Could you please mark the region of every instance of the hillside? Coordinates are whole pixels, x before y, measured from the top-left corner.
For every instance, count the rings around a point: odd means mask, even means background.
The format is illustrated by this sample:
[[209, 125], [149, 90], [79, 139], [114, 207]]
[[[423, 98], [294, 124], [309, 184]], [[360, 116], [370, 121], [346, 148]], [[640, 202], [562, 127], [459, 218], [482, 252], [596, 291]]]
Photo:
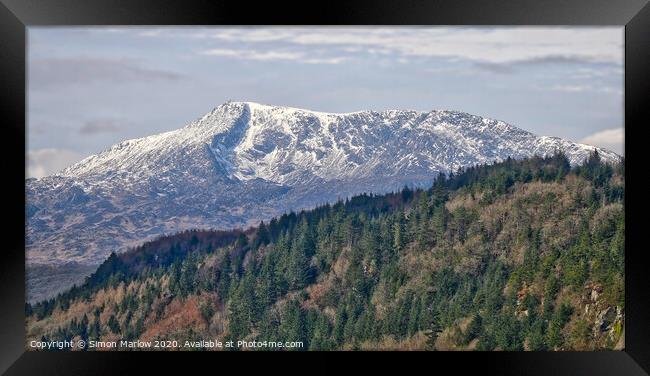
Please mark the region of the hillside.
[[441, 174], [430, 189], [408, 189], [385, 195], [360, 195], [336, 204], [284, 215], [246, 231], [188, 231], [149, 242], [119, 255], [113, 253], [81, 287], [77, 287], [48, 301], [27, 306], [27, 339], [139, 340], [234, 340], [303, 341], [305, 349], [574, 350], [623, 348], [625, 324], [624, 281], [624, 164], [605, 164], [595, 152], [583, 165], [572, 167], [564, 154], [471, 167], [447, 176]]

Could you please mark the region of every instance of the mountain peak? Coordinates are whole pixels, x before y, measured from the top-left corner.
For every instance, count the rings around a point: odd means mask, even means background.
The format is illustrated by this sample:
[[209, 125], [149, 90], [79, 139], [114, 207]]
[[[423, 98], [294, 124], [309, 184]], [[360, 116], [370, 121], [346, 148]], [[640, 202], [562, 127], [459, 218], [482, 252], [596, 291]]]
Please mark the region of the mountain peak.
[[[393, 117], [402, 114], [410, 114], [416, 116], [423, 116], [454, 119], [472, 119], [479, 122], [483, 120], [487, 121], [491, 119], [468, 113], [463, 111], [446, 109], [433, 109], [429, 111], [423, 111], [408, 109], [393, 108], [379, 111], [373, 110], [361, 110], [345, 112], [332, 112], [320, 111], [296, 107], [265, 104], [252, 101], [226, 101], [214, 109], [213, 112], [220, 110], [235, 111], [242, 111], [247, 110], [253, 112], [273, 112], [280, 116], [293, 114], [297, 113], [325, 117], [337, 117], [355, 115], [368, 115], [386, 117]], [[507, 123], [494, 120], [497, 122], [507, 124]]]
[[[320, 111], [296, 107], [266, 104], [250, 101], [227, 101], [217, 107], [234, 108], [238, 109], [246, 107], [252, 111], [272, 111], [288, 113], [296, 112], [308, 114], [338, 116], [362, 113], [370, 113], [375, 111], [363, 110], [347, 112], [330, 112]], [[399, 111], [398, 109], [393, 111]]]

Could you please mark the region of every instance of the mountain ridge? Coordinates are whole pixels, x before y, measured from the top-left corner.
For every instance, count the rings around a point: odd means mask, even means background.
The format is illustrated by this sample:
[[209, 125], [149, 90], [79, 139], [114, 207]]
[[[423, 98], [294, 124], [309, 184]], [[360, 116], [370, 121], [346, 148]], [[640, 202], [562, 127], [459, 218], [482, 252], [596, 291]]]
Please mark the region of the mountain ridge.
[[[351, 117], [367, 117], [377, 116], [383, 119], [387, 118], [399, 122], [400, 115], [414, 116], [415, 119], [408, 118], [400, 128], [419, 129], [430, 127], [442, 133], [451, 133], [458, 136], [458, 124], [447, 121], [451, 119], [460, 119], [460, 125], [467, 127], [482, 123], [478, 131], [483, 132], [491, 127], [503, 132], [514, 132], [520, 136], [527, 136], [539, 139], [536, 150], [551, 144], [559, 150], [570, 145], [580, 146], [575, 151], [578, 156], [568, 153], [571, 164], [578, 164], [587, 157], [590, 152], [597, 149], [607, 159], [614, 159], [616, 154], [597, 147], [566, 141], [558, 137], [548, 136], [537, 136], [502, 121], [478, 116], [455, 110], [432, 110], [428, 112], [412, 110], [358, 111], [343, 113], [329, 113], [282, 106], [265, 105], [253, 102], [226, 102], [194, 121], [181, 128], [159, 134], [123, 141], [89, 157], [53, 175], [76, 176], [92, 169], [99, 156], [114, 157], [115, 151], [130, 151], [136, 146], [146, 146], [141, 152], [146, 152], [155, 147], [158, 142], [178, 137], [181, 141], [206, 141], [212, 137], [212, 152], [218, 152], [217, 145], [231, 143], [238, 135], [242, 140], [234, 149], [240, 150], [253, 147], [252, 139], [259, 131], [267, 130], [254, 125], [256, 119], [251, 119], [251, 113], [262, 114], [266, 113], [296, 116], [312, 115], [319, 120], [325, 134], [329, 133], [329, 125], [335, 119]], [[240, 126], [240, 129], [230, 129], [228, 121]], [[203, 131], [190, 133], [183, 131], [199, 129]], [[292, 134], [292, 130], [286, 129], [288, 134]], [[238, 115], [232, 111], [242, 111]], [[382, 125], [374, 122], [370, 125]], [[252, 133], [246, 138], [246, 132]], [[222, 135], [230, 137], [216, 137]], [[266, 118], [262, 115], [262, 121]]]
[[120, 251], [162, 234], [197, 228], [223, 229], [249, 226], [291, 210], [305, 209], [363, 192], [382, 193], [393, 191], [405, 185], [422, 186], [430, 183], [438, 173], [454, 171], [461, 167], [493, 162], [511, 157], [517, 159], [563, 151], [572, 165], [580, 163], [596, 149], [605, 161], [617, 161], [620, 157], [606, 150], [545, 136], [539, 137], [505, 122], [456, 111], [435, 110], [427, 112], [409, 110], [363, 111], [335, 114], [246, 102], [227, 102], [179, 129], [137, 139], [126, 140], [48, 177], [26, 180], [27, 258], [29, 263], [61, 263], [71, 261], [89, 264], [100, 263], [112, 250]]

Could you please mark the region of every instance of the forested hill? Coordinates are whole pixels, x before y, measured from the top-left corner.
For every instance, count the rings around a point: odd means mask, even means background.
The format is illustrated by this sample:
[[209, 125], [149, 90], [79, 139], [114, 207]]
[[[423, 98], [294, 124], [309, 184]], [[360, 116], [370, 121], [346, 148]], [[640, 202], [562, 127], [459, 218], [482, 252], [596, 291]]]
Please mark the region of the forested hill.
[[219, 340], [302, 341], [305, 349], [403, 349], [552, 350], [622, 348], [624, 343], [624, 164], [603, 164], [596, 152], [583, 165], [572, 168], [564, 155], [515, 161], [510, 159], [496, 165], [471, 167], [448, 176], [440, 175], [429, 190], [404, 189], [396, 193], [378, 196], [363, 195], [308, 211], [288, 214], [246, 231], [191, 231], [161, 238], [119, 255], [112, 254], [85, 283], [51, 300], [26, 307], [28, 339], [138, 340]]

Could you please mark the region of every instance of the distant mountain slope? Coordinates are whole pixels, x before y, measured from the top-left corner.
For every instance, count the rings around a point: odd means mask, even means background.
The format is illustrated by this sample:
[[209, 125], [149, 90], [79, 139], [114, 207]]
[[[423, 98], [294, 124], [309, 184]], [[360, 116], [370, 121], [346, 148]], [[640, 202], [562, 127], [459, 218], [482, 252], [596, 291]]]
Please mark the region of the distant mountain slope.
[[28, 302], [38, 302], [56, 295], [65, 291], [74, 285], [81, 285], [84, 281], [85, 277], [94, 272], [98, 268], [94, 265], [81, 264], [73, 262], [68, 263], [54, 264], [48, 264], [28, 263], [26, 266], [26, 298]]
[[[140, 139], [124, 141], [99, 154], [91, 156], [53, 176], [26, 180], [27, 246], [27, 261], [43, 264], [73, 262], [96, 264], [104, 260], [112, 250], [119, 251], [157, 236], [193, 228], [230, 228], [250, 225], [287, 211], [311, 207], [362, 192], [388, 192], [405, 186], [429, 184], [438, 172], [454, 171], [460, 167], [499, 160], [549, 154], [562, 149], [573, 164], [581, 162], [595, 148], [551, 137], [539, 137], [503, 122], [454, 111], [421, 112], [400, 110], [378, 112], [368, 111], [343, 114], [332, 114], [243, 102], [228, 102], [181, 129]], [[615, 153], [599, 149], [602, 159], [613, 161], [619, 159]]]
[[[624, 284], [624, 166], [601, 164], [594, 155], [585, 165], [571, 169], [567, 160], [560, 155], [471, 168], [448, 179], [438, 179], [430, 189], [406, 190], [386, 195], [360, 195], [346, 201], [281, 216], [248, 231], [190, 231], [163, 237], [118, 255], [112, 254], [85, 283], [52, 300], [27, 306], [27, 340], [141, 341], [170, 340], [185, 350], [206, 346], [203, 340], [301, 342], [305, 350], [359, 349], [420, 350], [585, 350], [621, 348], [624, 344], [625, 313]], [[113, 349], [130, 349], [122, 344]]]

